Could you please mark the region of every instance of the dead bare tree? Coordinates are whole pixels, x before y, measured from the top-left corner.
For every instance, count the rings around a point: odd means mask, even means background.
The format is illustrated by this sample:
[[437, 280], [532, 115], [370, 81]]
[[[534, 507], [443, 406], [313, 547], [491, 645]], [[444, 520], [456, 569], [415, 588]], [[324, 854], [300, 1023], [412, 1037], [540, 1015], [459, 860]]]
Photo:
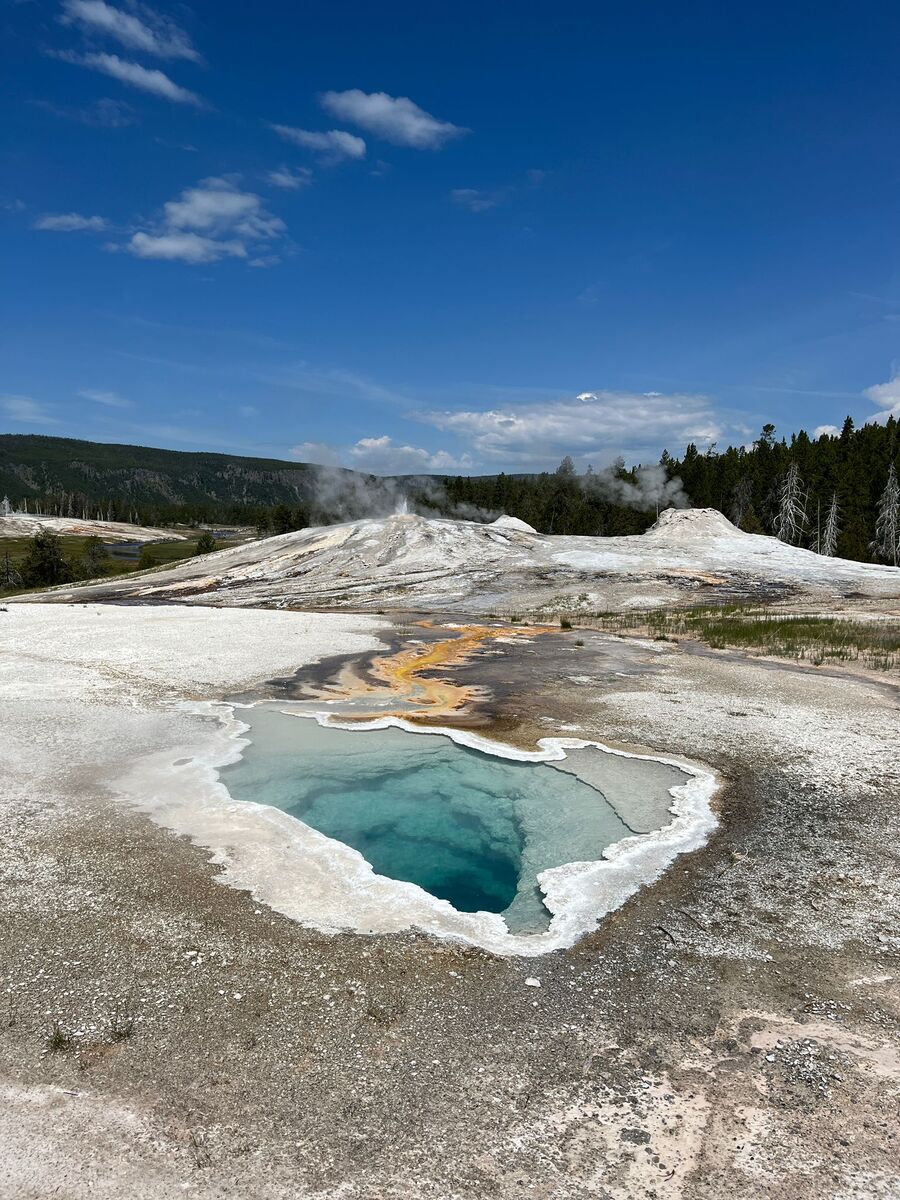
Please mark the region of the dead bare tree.
[[840, 513], [836, 493], [834, 493], [831, 500], [826, 516], [824, 528], [820, 540], [819, 553], [831, 557], [835, 556], [840, 527], [839, 523]]
[[900, 556], [900, 485], [894, 465], [890, 464], [886, 486], [878, 503], [875, 537], [870, 547], [878, 557], [897, 567]]
[[808, 500], [797, 465], [794, 461], [790, 466], [777, 490], [778, 508], [774, 522], [774, 532], [779, 539], [790, 544], [798, 543], [807, 525], [806, 507]]

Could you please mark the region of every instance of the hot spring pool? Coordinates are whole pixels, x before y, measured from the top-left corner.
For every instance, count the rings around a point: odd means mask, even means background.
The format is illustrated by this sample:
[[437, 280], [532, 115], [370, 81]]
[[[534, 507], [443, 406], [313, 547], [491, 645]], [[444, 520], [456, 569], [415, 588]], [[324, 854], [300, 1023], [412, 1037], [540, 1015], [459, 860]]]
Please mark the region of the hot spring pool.
[[377, 874], [415, 884], [461, 911], [501, 913], [510, 931], [531, 934], [548, 929], [550, 915], [543, 904], [537, 877], [546, 868], [601, 859], [604, 848], [630, 835], [660, 829], [670, 821], [671, 788], [685, 782], [688, 775], [676, 767], [653, 760], [623, 757], [594, 748], [570, 750], [560, 763], [518, 762], [458, 745], [445, 736], [394, 729], [348, 731], [322, 727], [316, 722], [263, 705], [241, 712], [250, 740], [239, 762], [220, 768], [220, 777], [234, 799], [275, 806], [325, 835], [359, 851]]

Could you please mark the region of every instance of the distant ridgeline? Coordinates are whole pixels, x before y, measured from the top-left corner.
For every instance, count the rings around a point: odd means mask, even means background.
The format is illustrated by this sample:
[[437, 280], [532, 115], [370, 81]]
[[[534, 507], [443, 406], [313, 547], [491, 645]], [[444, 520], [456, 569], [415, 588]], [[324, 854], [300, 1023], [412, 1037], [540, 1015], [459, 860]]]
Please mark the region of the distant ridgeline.
[[[35, 435], [5, 435], [0, 435], [0, 496], [7, 494], [15, 509], [26, 501], [30, 510], [58, 516], [87, 516], [157, 525], [202, 521], [252, 524], [278, 502], [314, 511], [320, 469], [313, 465], [212, 453], [181, 452], [126, 445], [116, 445]], [[358, 473], [328, 470], [328, 480]]]
[[196, 522], [255, 525], [261, 532], [280, 533], [303, 527], [390, 513], [405, 496], [415, 511], [487, 521], [502, 512], [518, 517], [544, 533], [610, 535], [641, 533], [656, 519], [657, 511], [673, 505], [717, 508], [746, 532], [771, 533], [797, 545], [861, 561], [895, 561], [900, 553], [900, 489], [897, 472], [900, 437], [896, 420], [855, 428], [849, 416], [840, 434], [812, 439], [804, 432], [776, 442], [774, 425], [766, 425], [751, 447], [700, 450], [692, 443], [679, 460], [664, 451], [659, 463], [627, 469], [621, 461], [608, 468], [579, 475], [567, 457], [553, 473], [467, 477], [377, 477], [345, 469], [210, 453], [190, 453], [30, 435], [0, 435], [0, 496], [7, 493], [14, 506], [56, 515], [100, 517], [157, 526]]

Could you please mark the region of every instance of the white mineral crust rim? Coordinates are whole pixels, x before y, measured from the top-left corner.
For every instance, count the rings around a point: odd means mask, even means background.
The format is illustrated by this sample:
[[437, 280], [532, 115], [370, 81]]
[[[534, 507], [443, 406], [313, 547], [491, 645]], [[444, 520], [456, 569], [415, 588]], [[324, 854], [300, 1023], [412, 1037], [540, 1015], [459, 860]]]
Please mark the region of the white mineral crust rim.
[[627, 752], [596, 741], [570, 737], [540, 738], [538, 751], [525, 751], [461, 730], [444, 727], [422, 728], [397, 717], [381, 717], [366, 723], [342, 723], [326, 712], [301, 712], [279, 705], [280, 712], [313, 719], [323, 726], [357, 731], [397, 728], [416, 734], [444, 735], [456, 743], [502, 758], [537, 763], [564, 760], [566, 750], [594, 747], [606, 753], [674, 765], [690, 777], [672, 788], [671, 822], [657, 831], [629, 836], [605, 848], [600, 860], [570, 863], [540, 872], [538, 879], [551, 920], [545, 933], [512, 934], [499, 913], [464, 913], [416, 885], [378, 875], [358, 851], [315, 830], [274, 806], [235, 800], [219, 777], [219, 768], [240, 760], [250, 727], [239, 719], [236, 709], [256, 707], [212, 701], [184, 701], [177, 707], [198, 717], [215, 717], [218, 723], [201, 752], [188, 747], [177, 758], [171, 750], [141, 759], [117, 783], [119, 791], [132, 803], [166, 827], [211, 851], [211, 862], [222, 867], [221, 882], [250, 892], [255, 900], [307, 926], [329, 933], [345, 930], [375, 934], [418, 929], [438, 937], [460, 940], [497, 954], [533, 957], [571, 946], [644, 885], [657, 879], [677, 856], [702, 846], [717, 823], [710, 802], [720, 783], [712, 769], [680, 758]]

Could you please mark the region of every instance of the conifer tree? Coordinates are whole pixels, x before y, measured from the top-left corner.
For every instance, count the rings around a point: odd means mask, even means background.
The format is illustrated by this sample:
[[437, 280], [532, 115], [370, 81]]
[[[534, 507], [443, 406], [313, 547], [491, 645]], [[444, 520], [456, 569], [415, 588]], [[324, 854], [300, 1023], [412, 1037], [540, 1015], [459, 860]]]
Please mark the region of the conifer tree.
[[732, 493], [732, 501], [729, 516], [734, 525], [740, 528], [744, 527], [743, 523], [746, 513], [752, 506], [753, 493], [752, 482], [748, 475], [744, 475], [739, 480]]
[[63, 556], [61, 539], [55, 532], [40, 528], [34, 535], [22, 565], [22, 577], [27, 586], [50, 585], [65, 582], [69, 579], [70, 569]]

